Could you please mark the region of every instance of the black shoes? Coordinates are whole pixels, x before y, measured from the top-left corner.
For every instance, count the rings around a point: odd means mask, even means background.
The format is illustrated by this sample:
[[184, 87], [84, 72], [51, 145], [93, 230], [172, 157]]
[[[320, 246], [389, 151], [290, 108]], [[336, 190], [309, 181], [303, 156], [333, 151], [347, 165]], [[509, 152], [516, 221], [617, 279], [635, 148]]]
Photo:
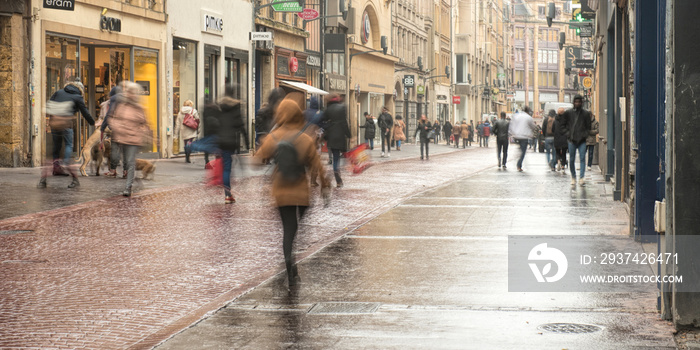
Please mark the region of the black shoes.
[[131, 197], [132, 191], [131, 193], [131, 188], [126, 188], [128, 189], [125, 189], [123, 193], [121, 194], [125, 197]]
[[287, 270], [288, 278], [288, 286], [291, 287], [295, 287], [301, 280], [299, 276], [297, 267], [296, 265], [291, 267], [292, 268]]
[[80, 184], [77, 178], [78, 177], [73, 177], [73, 178], [72, 182], [68, 185], [68, 188], [74, 188], [80, 186]]

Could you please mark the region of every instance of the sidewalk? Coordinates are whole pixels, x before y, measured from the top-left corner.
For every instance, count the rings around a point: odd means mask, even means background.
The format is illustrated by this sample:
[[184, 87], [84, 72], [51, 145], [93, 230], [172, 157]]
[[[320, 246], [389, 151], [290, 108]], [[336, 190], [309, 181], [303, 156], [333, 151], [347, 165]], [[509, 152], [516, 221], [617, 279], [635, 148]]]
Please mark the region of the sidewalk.
[[[656, 309], [656, 289], [652, 286], [644, 293], [509, 293], [507, 277], [507, 235], [585, 235], [618, 237], [628, 249], [642, 252], [642, 246], [628, 236], [626, 213], [623, 204], [612, 201], [612, 189], [598, 172], [586, 176], [587, 187], [570, 187], [568, 175], [548, 172], [543, 154], [529, 152], [525, 160], [525, 173], [491, 167], [415, 194], [384, 210], [376, 217], [348, 230], [346, 234], [301, 262], [298, 269], [303, 282], [295, 293], [286, 292], [286, 275], [281, 273], [232, 302], [217, 312], [159, 346], [159, 350], [190, 349], [266, 349], [287, 348], [310, 349], [591, 349], [675, 349], [672, 325], [659, 319]], [[540, 328], [553, 323], [576, 327], [598, 326], [598, 331], [571, 334], [551, 333]], [[517, 151], [511, 153], [511, 163], [515, 162]]]
[[[120, 196], [125, 182], [120, 175], [117, 179], [98, 176], [79, 177], [81, 186], [74, 189], [66, 189], [71, 177], [60, 176], [48, 178], [48, 189], [36, 189], [40, 176], [41, 168], [0, 168], [0, 188], [2, 188], [3, 199], [0, 203], [0, 220], [17, 216], [55, 209], [63, 208], [67, 206]], [[180, 185], [197, 185], [203, 182], [205, 174], [203, 156], [192, 156], [193, 164], [186, 164], [183, 157], [157, 160], [157, 167], [153, 180], [136, 181], [134, 195], [138, 196], [140, 191], [149, 190], [148, 193]], [[242, 169], [238, 163], [234, 164], [233, 175], [234, 187], [237, 180], [272, 173], [272, 166], [251, 166], [251, 156], [243, 155], [239, 157], [245, 165]], [[400, 151], [391, 151], [391, 157], [380, 158], [381, 151], [376, 149], [372, 153], [373, 160], [376, 164], [411, 158], [419, 158], [419, 147], [412, 144], [405, 144]], [[436, 155], [453, 152], [457, 150], [449, 147], [442, 145], [431, 145], [431, 154]], [[89, 164], [87, 171], [90, 176], [94, 174]], [[326, 164], [328, 157], [324, 152], [322, 159]], [[107, 172], [103, 166], [102, 173]], [[137, 178], [141, 176], [138, 170]]]

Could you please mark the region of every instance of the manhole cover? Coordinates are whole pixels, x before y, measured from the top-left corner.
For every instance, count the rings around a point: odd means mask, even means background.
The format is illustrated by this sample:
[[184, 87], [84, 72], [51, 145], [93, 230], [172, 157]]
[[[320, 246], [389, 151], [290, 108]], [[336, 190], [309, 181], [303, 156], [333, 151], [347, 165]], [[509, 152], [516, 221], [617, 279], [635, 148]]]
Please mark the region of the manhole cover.
[[0, 230], [0, 235], [9, 235], [25, 233], [29, 233], [34, 232], [31, 230]]
[[551, 323], [549, 324], [545, 324], [538, 326], [538, 329], [549, 332], [553, 333], [566, 334], [578, 334], [591, 333], [596, 332], [602, 330], [602, 327], [594, 325], [585, 324], [567, 323]]
[[308, 313], [311, 314], [363, 314], [374, 313], [380, 305], [379, 303], [350, 302], [349, 302], [325, 302], [321, 303], [318, 303], [313, 306]]

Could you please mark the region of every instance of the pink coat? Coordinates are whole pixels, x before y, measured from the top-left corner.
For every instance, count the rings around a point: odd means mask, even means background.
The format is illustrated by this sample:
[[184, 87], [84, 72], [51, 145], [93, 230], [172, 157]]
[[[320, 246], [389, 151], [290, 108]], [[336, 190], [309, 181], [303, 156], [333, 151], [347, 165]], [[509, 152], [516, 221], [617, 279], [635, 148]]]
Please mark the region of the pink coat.
[[149, 131], [144, 109], [140, 105], [127, 102], [122, 102], [117, 107], [113, 115], [109, 120], [109, 125], [112, 130], [112, 136], [113, 140], [121, 144], [132, 145], [143, 145], [145, 138], [149, 136]]

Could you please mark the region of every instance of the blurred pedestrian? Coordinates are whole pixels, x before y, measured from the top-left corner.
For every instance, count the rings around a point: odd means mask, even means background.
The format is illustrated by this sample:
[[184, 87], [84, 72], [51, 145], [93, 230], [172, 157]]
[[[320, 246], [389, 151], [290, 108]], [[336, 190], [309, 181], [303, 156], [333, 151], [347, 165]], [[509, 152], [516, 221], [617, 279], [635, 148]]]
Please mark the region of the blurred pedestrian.
[[[178, 114], [175, 126], [175, 134], [178, 135], [180, 141], [184, 142], [185, 158], [185, 163], [190, 163], [191, 145], [193, 141], [197, 138], [199, 132], [201, 120], [198, 112], [194, 107], [192, 100], [186, 100], [183, 105]], [[193, 119], [196, 122], [192, 122]], [[188, 124], [185, 124], [186, 120]]]
[[469, 136], [468, 139], [468, 146], [472, 146], [473, 141], [474, 143], [474, 139], [475, 129], [473, 123], [473, 119], [468, 126], [468, 128], [467, 126]]
[[[501, 112], [499, 120], [495, 122], [493, 129], [493, 133], [496, 137], [497, 143], [497, 149], [498, 167], [501, 168], [506, 169], [509, 141], [509, 122], [506, 118], [506, 112]], [[501, 158], [501, 154], [503, 155]]]
[[[100, 147], [104, 150], [104, 139], [106, 134], [108, 134], [106, 128], [109, 127], [109, 120], [121, 99], [123, 99], [122, 91], [125, 82], [121, 82], [112, 88], [109, 94], [110, 98], [102, 104], [106, 107], [103, 119], [100, 127], [101, 133], [101, 142]], [[116, 178], [116, 169], [119, 165], [121, 160], [121, 154], [122, 152], [119, 144], [110, 139], [110, 150], [108, 166], [108, 172], [103, 175]], [[123, 177], [126, 178], [126, 171], [123, 172]], [[101, 114], [103, 110], [101, 106]], [[111, 135], [111, 127], [109, 133]]]
[[485, 120], [482, 126], [482, 131], [483, 135], [482, 138], [484, 145], [484, 147], [489, 147], [488, 143], [491, 132], [491, 125], [488, 119], [486, 120]]
[[586, 141], [591, 131], [591, 124], [592, 122], [590, 112], [583, 108], [583, 97], [578, 94], [574, 96], [573, 108], [565, 112], [563, 120], [563, 126], [568, 138], [568, 145], [570, 160], [571, 186], [576, 185], [576, 167], [575, 162], [576, 152], [579, 152], [580, 168], [580, 176], [578, 182], [580, 186], [585, 186], [585, 181], [584, 179], [586, 167], [585, 159], [586, 147]]
[[390, 142], [392, 134], [393, 124], [393, 119], [387, 108], [383, 107], [380, 115], [378, 119], [378, 124], [380, 129], [380, 133], [382, 147], [382, 151], [381, 156], [384, 157], [385, 155], [385, 143], [387, 147], [386, 155], [390, 157]]
[[459, 141], [462, 133], [462, 126], [466, 126], [464, 122], [460, 126], [459, 122], [456, 122], [452, 128], [452, 133], [454, 140], [454, 147], [459, 149], [460, 143]]
[[231, 190], [231, 181], [233, 156], [239, 154], [241, 149], [241, 138], [245, 143], [246, 149], [250, 151], [250, 142], [243, 118], [241, 108], [242, 108], [240, 100], [234, 98], [235, 94], [235, 87], [230, 85], [225, 87], [225, 95], [218, 100], [219, 111], [213, 115], [217, 120], [216, 144], [222, 158], [223, 170], [224, 204], [236, 203]]
[[270, 132], [274, 125], [275, 113], [278, 105], [286, 95], [284, 89], [278, 87], [271, 90], [268, 94], [267, 103], [262, 105], [260, 109], [256, 113], [255, 117], [256, 139], [256, 144], [260, 144], [262, 142], [262, 138]]
[[364, 112], [365, 121], [364, 124], [359, 127], [364, 129], [364, 138], [370, 149], [373, 150], [374, 140], [376, 133], [376, 125], [373, 118], [368, 112]]
[[548, 115], [543, 122], [542, 133], [543, 131], [545, 142], [545, 148], [547, 159], [547, 163], [549, 166], [551, 171], [555, 171], [556, 158], [556, 154], [554, 150], [555, 128], [555, 123], [556, 113], [553, 109], [549, 111]]
[[[49, 117], [49, 125], [52, 136], [53, 145], [52, 156], [53, 162], [51, 167], [47, 165], [42, 169], [42, 173], [40, 181], [37, 187], [42, 188], [47, 188], [46, 178], [52, 171], [54, 175], [66, 175], [63, 164], [72, 178], [72, 182], [68, 186], [68, 188], [73, 188], [80, 185], [77, 177], [77, 173], [70, 167], [70, 160], [72, 155], [74, 136], [73, 126], [76, 118], [75, 114], [79, 112], [90, 125], [95, 125], [95, 121], [87, 109], [85, 103], [83, 96], [84, 91], [82, 83], [77, 81], [67, 83], [64, 88], [55, 92], [47, 102], [46, 109], [46, 113]], [[64, 154], [62, 158], [61, 154], [61, 147], [64, 146]]]
[[[296, 265], [292, 256], [294, 240], [301, 220], [310, 204], [309, 182], [305, 172], [305, 166], [313, 169], [319, 173], [322, 184], [322, 194], [327, 201], [329, 193], [329, 183], [325, 176], [313, 139], [303, 132], [306, 123], [301, 109], [298, 104], [290, 99], [284, 99], [277, 110], [277, 128], [271, 131], [268, 137], [264, 139], [255, 157], [262, 160], [291, 153], [295, 156], [282, 162], [276, 162], [275, 171], [272, 177], [272, 193], [279, 211], [283, 228], [283, 251], [289, 286], [294, 287], [300, 279]], [[301, 173], [294, 176], [293, 169], [300, 169]]]
[[337, 187], [343, 187], [343, 182], [340, 173], [340, 157], [341, 153], [346, 152], [348, 141], [351, 137], [349, 126], [347, 120], [347, 111], [341, 97], [336, 94], [329, 94], [327, 97], [327, 107], [323, 117], [327, 124], [326, 135], [327, 145], [330, 149], [333, 157], [333, 169]]
[[465, 119], [462, 121], [461, 130], [461, 136], [462, 140], [463, 148], [467, 147], [470, 134], [470, 131]]
[[479, 147], [483, 147], [483, 140], [482, 142], [483, 134], [483, 122], [479, 122], [476, 127], [477, 135], [477, 139], [479, 143]]
[[565, 175], [565, 168], [568, 167], [567, 158], [568, 144], [566, 132], [563, 128], [563, 122], [565, 109], [561, 106], [557, 111], [557, 115], [555, 116], [554, 139], [554, 146], [556, 154], [557, 164], [556, 171], [562, 171]]
[[592, 163], [594, 154], [595, 146], [597, 143], [597, 136], [599, 133], [599, 123], [596, 119], [594, 114], [591, 113], [591, 129], [586, 141], [588, 158], [588, 170], [590, 171], [592, 167]]
[[441, 126], [439, 120], [436, 120], [433, 125], [434, 141], [435, 144], [438, 144], [441, 132], [442, 132]]
[[451, 140], [450, 139], [452, 135], [452, 125], [449, 120], [446, 120], [446, 121], [443, 127], [443, 131], [444, 137], [446, 141], [446, 145], [448, 145], [448, 147], [451, 143]]
[[406, 126], [404, 121], [402, 120], [402, 116], [398, 115], [397, 115], [395, 119], [393, 135], [393, 139], [395, 140], [396, 144], [396, 149], [397, 151], [401, 151], [401, 143], [406, 140], [405, 131], [404, 133], [405, 126]]
[[522, 167], [526, 152], [527, 152], [529, 139], [531, 139], [533, 132], [535, 129], [535, 124], [533, 118], [531, 117], [532, 111], [529, 106], [524, 106], [523, 111], [514, 115], [509, 125], [509, 134], [513, 135], [514, 139], [520, 145], [521, 154], [517, 164], [517, 170], [520, 172], [524, 172]]
[[428, 136], [433, 127], [427, 119], [425, 115], [422, 115], [417, 127], [419, 134], [420, 145], [421, 155], [420, 159], [423, 160], [424, 158], [424, 148], [425, 150], [425, 159], [428, 160], [429, 158], [429, 144], [432, 140]]
[[135, 174], [135, 159], [138, 149], [145, 144], [152, 135], [147, 122], [145, 111], [140, 101], [142, 88], [139, 84], [132, 82], [127, 82], [125, 86], [123, 98], [116, 108], [113, 115], [110, 119], [110, 127], [112, 130], [112, 140], [120, 145], [123, 153], [123, 164], [127, 174], [125, 189], [123, 193], [124, 196], [131, 196], [132, 192], [132, 186]]

